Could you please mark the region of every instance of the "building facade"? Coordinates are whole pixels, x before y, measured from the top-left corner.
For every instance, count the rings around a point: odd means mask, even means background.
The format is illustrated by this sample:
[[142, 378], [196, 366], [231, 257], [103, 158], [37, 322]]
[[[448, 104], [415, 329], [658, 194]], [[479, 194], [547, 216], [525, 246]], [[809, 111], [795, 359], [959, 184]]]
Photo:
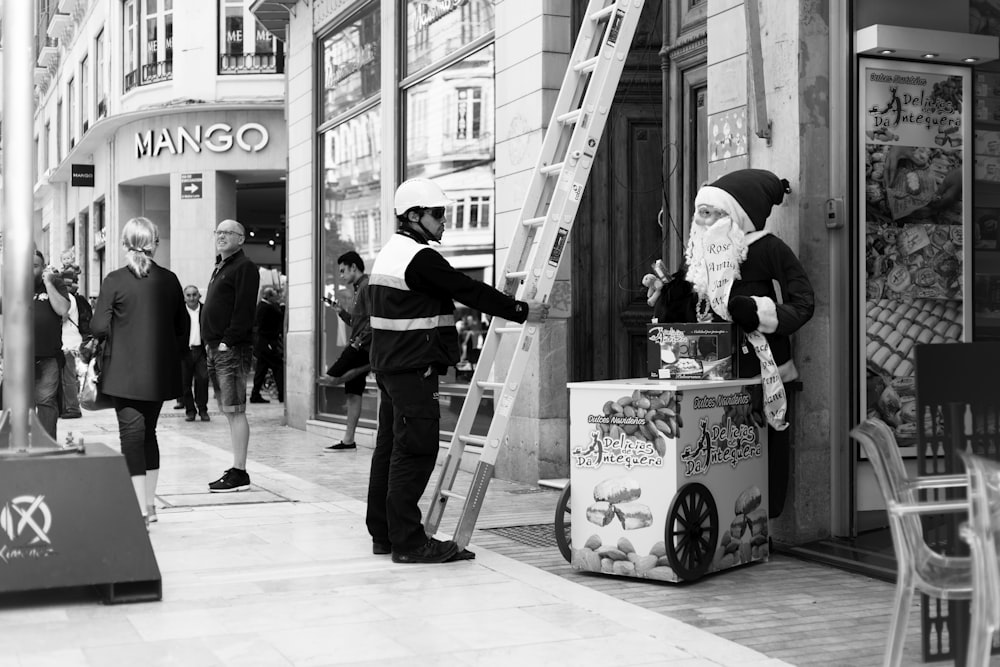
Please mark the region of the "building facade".
[[[553, 314], [517, 405], [497, 474], [530, 482], [568, 475], [567, 382], [645, 375], [645, 326], [651, 315], [640, 280], [655, 258], [678, 267], [697, 189], [705, 182], [742, 167], [768, 168], [791, 182], [792, 194], [773, 213], [768, 228], [798, 252], [816, 292], [816, 315], [795, 337], [795, 359], [803, 385], [794, 391], [792, 480], [785, 513], [772, 523], [772, 534], [785, 543], [804, 545], [839, 540], [856, 547], [863, 536], [886, 526], [870, 469], [847, 434], [866, 415], [887, 418], [912, 459], [914, 347], [920, 343], [995, 340], [999, 273], [996, 195], [998, 130], [1000, 3], [993, 0], [856, 2], [693, 0], [646, 4], [552, 299]], [[458, 203], [442, 249], [455, 264], [489, 281], [515, 225], [527, 181], [587, 3], [581, 0], [534, 3], [463, 0], [256, 0], [253, 11], [287, 48], [289, 152], [289, 324], [290, 424], [322, 432], [340, 419], [337, 398], [314, 384], [346, 338], [320, 304], [325, 292], [345, 289], [331, 280], [335, 254], [350, 246], [369, 259], [392, 230], [391, 195], [400, 180], [418, 174], [436, 178]], [[441, 400], [444, 423], [462, 399], [461, 375], [454, 373]], [[373, 399], [362, 423], [374, 424]]]
[[248, 228], [246, 251], [278, 283], [285, 269], [285, 180], [288, 149], [285, 116], [284, 44], [259, 25], [244, 0], [42, 0], [38, 5], [36, 28], [35, 221], [36, 242], [52, 264], [75, 263], [82, 267], [81, 292], [95, 297], [105, 274], [121, 265], [120, 228], [130, 218], [142, 215], [157, 223], [161, 239], [156, 261], [175, 272], [184, 284], [195, 284], [204, 292], [216, 260], [212, 232], [219, 219], [236, 218]]

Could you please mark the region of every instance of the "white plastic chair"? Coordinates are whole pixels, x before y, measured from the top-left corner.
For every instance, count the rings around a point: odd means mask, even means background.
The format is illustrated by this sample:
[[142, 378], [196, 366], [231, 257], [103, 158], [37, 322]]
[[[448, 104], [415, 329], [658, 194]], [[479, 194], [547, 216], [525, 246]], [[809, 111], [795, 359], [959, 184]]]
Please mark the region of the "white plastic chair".
[[993, 635], [1000, 627], [1000, 566], [997, 559], [997, 540], [1000, 536], [1000, 463], [965, 451], [959, 451], [960, 455], [965, 463], [969, 480], [969, 495], [970, 519], [960, 530], [962, 537], [969, 543], [972, 561], [973, 591], [968, 655], [966, 664], [971, 667], [984, 667], [989, 664]]
[[850, 433], [861, 445], [872, 465], [887, 507], [897, 564], [895, 603], [883, 664], [887, 667], [896, 667], [900, 664], [914, 591], [919, 590], [930, 597], [946, 600], [969, 600], [972, 596], [972, 570], [970, 558], [944, 555], [934, 550], [925, 539], [920, 515], [938, 515], [957, 512], [968, 513], [968, 500], [948, 501], [919, 501], [918, 491], [967, 486], [967, 475], [946, 475], [908, 478], [893, 431], [879, 419], [866, 419]]

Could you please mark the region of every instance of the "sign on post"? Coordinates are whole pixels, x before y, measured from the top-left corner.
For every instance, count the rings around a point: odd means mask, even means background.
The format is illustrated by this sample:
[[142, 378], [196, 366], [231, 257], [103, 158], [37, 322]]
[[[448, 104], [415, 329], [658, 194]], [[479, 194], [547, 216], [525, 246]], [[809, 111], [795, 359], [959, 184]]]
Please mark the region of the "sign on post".
[[202, 173], [181, 173], [181, 199], [198, 199], [202, 198], [203, 184]]

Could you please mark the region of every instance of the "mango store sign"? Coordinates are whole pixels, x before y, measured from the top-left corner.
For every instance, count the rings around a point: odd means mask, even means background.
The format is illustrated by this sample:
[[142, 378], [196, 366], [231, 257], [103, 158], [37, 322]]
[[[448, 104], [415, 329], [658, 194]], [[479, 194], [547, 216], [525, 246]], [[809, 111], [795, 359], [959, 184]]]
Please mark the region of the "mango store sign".
[[182, 154], [187, 150], [196, 153], [201, 153], [203, 149], [217, 153], [223, 153], [232, 149], [234, 145], [243, 150], [251, 153], [258, 152], [265, 148], [269, 140], [268, 129], [259, 123], [250, 122], [235, 129], [227, 123], [215, 123], [203, 129], [202, 125], [196, 125], [190, 129], [180, 125], [174, 130], [165, 127], [158, 130], [149, 130], [145, 132], [137, 132], [135, 136], [135, 149], [137, 158], [156, 157], [165, 151], [172, 155]]

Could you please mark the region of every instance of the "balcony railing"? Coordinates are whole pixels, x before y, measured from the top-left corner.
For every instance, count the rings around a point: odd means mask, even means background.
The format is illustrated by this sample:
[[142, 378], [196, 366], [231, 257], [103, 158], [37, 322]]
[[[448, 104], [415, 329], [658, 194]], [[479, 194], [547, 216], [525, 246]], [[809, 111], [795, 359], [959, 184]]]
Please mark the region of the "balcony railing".
[[134, 70], [126, 74], [124, 86], [125, 92], [127, 92], [138, 86], [155, 83], [172, 79], [172, 61], [163, 61], [141, 66], [138, 70]]
[[281, 52], [277, 54], [245, 54], [229, 55], [223, 54], [219, 56], [219, 74], [279, 74], [284, 73], [284, 56]]

